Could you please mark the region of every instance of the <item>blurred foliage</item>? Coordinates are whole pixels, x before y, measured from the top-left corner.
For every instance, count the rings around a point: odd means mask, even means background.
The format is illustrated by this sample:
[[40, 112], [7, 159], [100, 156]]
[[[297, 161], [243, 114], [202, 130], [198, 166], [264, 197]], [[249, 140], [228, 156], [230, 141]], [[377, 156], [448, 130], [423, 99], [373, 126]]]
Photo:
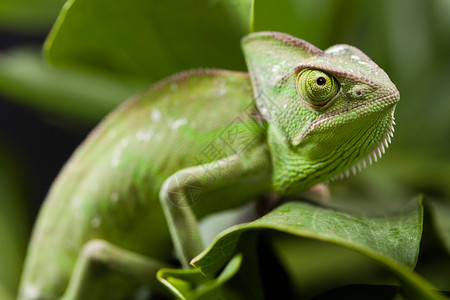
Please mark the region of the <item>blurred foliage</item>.
[[[137, 0], [116, 2], [103, 0], [70, 0], [56, 17], [63, 4], [62, 0], [3, 0], [0, 4], [0, 29], [9, 34], [50, 34], [45, 45], [45, 57], [56, 66], [48, 66], [34, 48], [9, 49], [0, 54], [0, 94], [60, 126], [85, 133], [87, 128], [98, 122], [105, 114], [131, 95], [163, 77], [184, 69], [208, 67], [244, 70], [245, 66], [239, 43], [241, 37], [252, 30], [277, 30], [300, 37], [323, 49], [338, 43], [348, 43], [361, 49], [387, 72], [400, 91], [401, 99], [396, 111], [396, 134], [391, 147], [380, 162], [346, 181], [331, 184], [331, 201], [325, 205], [350, 213], [361, 214], [381, 214], [404, 207], [409, 200], [420, 192], [425, 194], [426, 221], [417, 271], [441, 290], [450, 291], [450, 276], [447, 270], [450, 265], [450, 120], [450, 89], [445, 83], [450, 77], [450, 0], [350, 0], [346, 1], [332, 0], [233, 0], [157, 1]], [[380, 283], [378, 292], [392, 292], [390, 285], [395, 283], [385, 272], [362, 256], [333, 245], [284, 237], [274, 239], [274, 248], [291, 277], [292, 285], [302, 287], [296, 294], [313, 295], [322, 286], [333, 287], [326, 280], [345, 284]], [[25, 212], [30, 205], [27, 201], [28, 171], [24, 157], [0, 137], [0, 245], [0, 295], [14, 293], [24, 253], [30, 220]], [[294, 259], [293, 253], [301, 252], [308, 258]], [[342, 292], [332, 290], [330, 296]], [[429, 255], [435, 250], [441, 255]], [[233, 261], [237, 266], [238, 256]]]
[[54, 67], [45, 63], [37, 50], [25, 48], [21, 48], [4, 54], [0, 54], [0, 89], [4, 95], [8, 95], [12, 99], [19, 98], [21, 104], [45, 115], [50, 115], [54, 118], [63, 119], [67, 126], [73, 126], [86, 127], [94, 124], [121, 102], [146, 86], [144, 81], [140, 82], [136, 80], [120, 81], [108, 74], [101, 74], [79, 70], [68, 70]]
[[133, 0], [118, 2], [112, 2], [108, 0], [78, 0], [69, 2], [62, 11], [47, 41], [46, 52], [49, 61], [61, 65], [70, 65], [102, 68], [118, 75], [131, 74], [149, 79], [156, 80], [182, 70], [201, 67], [235, 69], [245, 69], [245, 64], [240, 50], [239, 39], [249, 31], [251, 8], [251, 0], [219, 1], [210, 1], [198, 0], [194, 1], [174, 0], [169, 4], [154, 0]]
[[47, 31], [49, 27], [53, 24], [56, 16], [64, 3], [64, 0], [4, 0], [0, 2], [0, 28], [13, 31], [20, 33], [24, 33], [28, 34], [33, 33], [37, 34], [43, 31]]
[[28, 233], [28, 223], [26, 214], [24, 208], [26, 193], [23, 186], [28, 178], [22, 173], [27, 168], [14, 156], [14, 149], [2, 139], [0, 139], [1, 146], [0, 151], [0, 246], [0, 299], [8, 299], [6, 295], [12, 298], [15, 292], [20, 276]]

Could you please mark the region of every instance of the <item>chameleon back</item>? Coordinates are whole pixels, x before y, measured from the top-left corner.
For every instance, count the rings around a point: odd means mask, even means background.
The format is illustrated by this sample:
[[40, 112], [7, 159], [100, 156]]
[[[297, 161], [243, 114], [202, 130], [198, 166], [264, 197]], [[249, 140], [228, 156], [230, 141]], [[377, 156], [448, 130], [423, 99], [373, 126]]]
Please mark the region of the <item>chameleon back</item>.
[[[171, 244], [167, 226], [158, 199], [159, 190], [164, 180], [175, 172], [183, 168], [215, 161], [238, 152], [245, 152], [256, 144], [265, 143], [264, 126], [255, 116], [256, 110], [253, 99], [250, 81], [245, 73], [209, 70], [182, 73], [160, 83], [128, 102], [105, 119], [76, 151], [54, 183], [41, 210], [30, 244], [21, 285], [20, 299], [53, 299], [61, 297], [66, 287], [77, 258], [84, 244], [92, 239], [104, 239], [120, 247], [151, 257], [166, 260], [171, 254]], [[202, 216], [210, 212], [238, 205], [242, 199], [236, 199], [236, 203], [229, 201], [217, 206], [201, 205], [194, 207], [197, 215]], [[121, 278], [112, 276], [106, 280], [117, 287], [123, 285], [123, 293], [130, 288]], [[108, 299], [121, 298], [118, 287]]]

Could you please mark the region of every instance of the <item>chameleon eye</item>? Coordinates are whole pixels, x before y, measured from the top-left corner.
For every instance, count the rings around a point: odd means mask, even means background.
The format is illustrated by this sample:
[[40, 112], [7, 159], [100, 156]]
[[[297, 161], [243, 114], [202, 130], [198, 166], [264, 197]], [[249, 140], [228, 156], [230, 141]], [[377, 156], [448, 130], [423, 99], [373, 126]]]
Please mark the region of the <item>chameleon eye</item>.
[[337, 93], [339, 89], [339, 85], [336, 79], [332, 76], [324, 72], [319, 70], [309, 69], [305, 69], [300, 72], [297, 77], [297, 83], [296, 85], [297, 91], [301, 98], [314, 108], [320, 108], [326, 105]]

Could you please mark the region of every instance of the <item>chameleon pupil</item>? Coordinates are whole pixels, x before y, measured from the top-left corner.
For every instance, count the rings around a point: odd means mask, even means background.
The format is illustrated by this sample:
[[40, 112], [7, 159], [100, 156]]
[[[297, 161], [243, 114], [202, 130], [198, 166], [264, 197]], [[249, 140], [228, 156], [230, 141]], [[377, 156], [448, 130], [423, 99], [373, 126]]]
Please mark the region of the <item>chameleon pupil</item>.
[[316, 83], [320, 86], [321, 86], [325, 85], [326, 81], [326, 80], [325, 78], [321, 76], [322, 77], [317, 78]]

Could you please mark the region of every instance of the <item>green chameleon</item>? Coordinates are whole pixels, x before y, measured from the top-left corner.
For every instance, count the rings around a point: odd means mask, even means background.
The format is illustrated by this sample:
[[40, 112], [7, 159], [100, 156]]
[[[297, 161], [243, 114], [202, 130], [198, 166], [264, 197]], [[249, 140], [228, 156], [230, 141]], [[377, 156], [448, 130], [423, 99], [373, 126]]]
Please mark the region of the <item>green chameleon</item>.
[[390, 141], [393, 131], [395, 106], [399, 99], [399, 92], [384, 71], [358, 49], [347, 45], [336, 45], [324, 51], [300, 39], [278, 32], [261, 32], [248, 35], [241, 42], [250, 74], [220, 70], [196, 70], [178, 74], [155, 85], [126, 103], [107, 117], [75, 152], [51, 188], [40, 214], [30, 243], [18, 299], [121, 299], [143, 285], [157, 292], [165, 289], [156, 279], [155, 273], [173, 259], [173, 247], [183, 267], [188, 269], [190, 260], [204, 249], [197, 225], [197, 219], [214, 212], [239, 206], [258, 196], [273, 192], [283, 195], [299, 194], [317, 184], [360, 169], [381, 155]]

